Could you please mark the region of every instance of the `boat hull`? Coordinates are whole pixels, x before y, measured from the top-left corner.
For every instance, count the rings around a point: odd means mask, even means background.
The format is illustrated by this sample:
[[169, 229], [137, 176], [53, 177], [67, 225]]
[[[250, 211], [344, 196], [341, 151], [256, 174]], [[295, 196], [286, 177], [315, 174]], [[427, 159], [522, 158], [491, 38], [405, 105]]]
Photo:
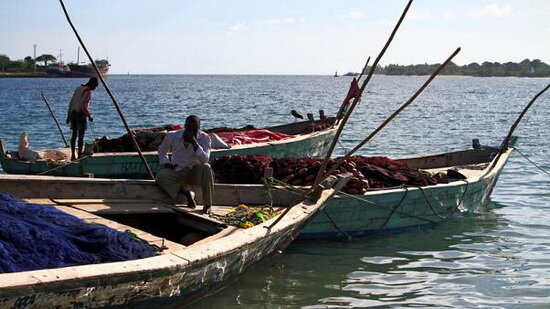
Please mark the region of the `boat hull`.
[[[200, 298], [216, 292], [226, 283], [237, 278], [246, 269], [264, 257], [284, 249], [296, 238], [302, 228], [346, 182], [346, 178], [338, 181], [320, 193], [320, 198], [315, 201], [305, 200], [301, 203], [287, 202], [296, 198], [278, 189], [281, 198], [273, 196], [281, 205], [293, 206], [285, 216], [281, 215], [280, 221], [271, 227], [277, 217], [248, 229], [237, 229], [217, 239], [209, 241], [204, 240], [187, 247], [149, 258], [123, 262], [88, 265], [14, 273], [0, 274], [0, 308], [79, 308], [116, 307], [150, 308], [154, 306], [188, 304]], [[84, 198], [88, 199], [125, 197], [130, 200], [138, 200], [146, 196], [150, 199], [159, 200], [167, 199], [153, 181], [140, 180], [89, 179], [62, 177], [5, 175], [0, 177], [0, 188], [21, 197], [50, 198]], [[265, 188], [261, 185], [216, 185], [216, 196], [228, 203], [266, 201]]]
[[[36, 175], [51, 170], [47, 175], [62, 176], [131, 179], [146, 179], [148, 175], [139, 156], [135, 153], [99, 153], [74, 163], [55, 169], [59, 164], [43, 161], [27, 162], [5, 156], [6, 148], [2, 147], [0, 157], [0, 162], [4, 171], [10, 174], [17, 174]], [[335, 128], [330, 129], [275, 142], [236, 146], [230, 149], [216, 149], [211, 151], [211, 160], [226, 155], [263, 154], [275, 157], [320, 157], [324, 156], [335, 133]], [[156, 172], [160, 169], [157, 152], [144, 152], [145, 156], [152, 170]]]
[[414, 187], [387, 190], [373, 191], [361, 196], [337, 195], [328, 202], [324, 210], [316, 215], [302, 231], [298, 238], [303, 239], [335, 238], [346, 237], [364, 237], [372, 234], [383, 233], [393, 233], [421, 227], [428, 227], [444, 221], [455, 215], [477, 212], [489, 203], [492, 191], [507, 160], [513, 149], [509, 149], [500, 159], [493, 170], [481, 177], [466, 181], [457, 181], [452, 183], [425, 187], [421, 189]]
[[[226, 283], [234, 280], [250, 266], [262, 258], [279, 250], [285, 249], [280, 244], [290, 243], [298, 232], [301, 224], [270, 235], [258, 241], [234, 250], [203, 261], [195, 261], [193, 257], [179, 256], [174, 252], [169, 259], [169, 264], [162, 268], [156, 268], [124, 274], [116, 274], [94, 278], [78, 279], [44, 284], [40, 284], [39, 279], [31, 286], [18, 289], [0, 289], [0, 308], [50, 308], [57, 307], [66, 308], [115, 307], [150, 308], [154, 305], [168, 305], [187, 304], [218, 290]], [[53, 270], [49, 270], [44, 276], [60, 276]], [[111, 264], [103, 266], [118, 269]], [[62, 274], [65, 269], [59, 269], [58, 273]], [[165, 262], [155, 262], [162, 266]]]

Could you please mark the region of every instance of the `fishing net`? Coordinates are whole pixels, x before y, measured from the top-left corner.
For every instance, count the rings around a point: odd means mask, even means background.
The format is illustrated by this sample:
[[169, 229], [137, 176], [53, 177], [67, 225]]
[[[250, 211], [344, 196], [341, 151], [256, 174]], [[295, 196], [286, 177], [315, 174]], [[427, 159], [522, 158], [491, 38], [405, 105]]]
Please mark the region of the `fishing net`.
[[243, 228], [250, 228], [257, 225], [262, 223], [274, 217], [279, 213], [272, 208], [268, 206], [264, 207], [250, 207], [242, 204], [232, 209], [225, 215], [220, 215], [212, 214], [212, 216], [218, 220], [226, 223], [229, 225], [237, 226]]
[[87, 223], [54, 207], [28, 203], [6, 193], [0, 192], [0, 273], [4, 273], [79, 265], [123, 261], [151, 257], [158, 251], [157, 247], [150, 245], [134, 236], [130, 231], [121, 232], [103, 225]]
[[[307, 158], [274, 158], [264, 155], [234, 155], [217, 158], [211, 163], [215, 173], [216, 181], [227, 183], [262, 183], [262, 179], [266, 167], [273, 167], [273, 178], [292, 185], [303, 186], [312, 185], [321, 165], [322, 160]], [[400, 162], [384, 157], [365, 157], [358, 156], [347, 158], [344, 163], [332, 174], [352, 173], [352, 177], [341, 191], [352, 194], [362, 194], [371, 188], [385, 188], [405, 185], [414, 186], [424, 186], [447, 182], [443, 177], [436, 175], [431, 175], [418, 169], [412, 168]], [[328, 169], [337, 162], [332, 158], [328, 165]]]

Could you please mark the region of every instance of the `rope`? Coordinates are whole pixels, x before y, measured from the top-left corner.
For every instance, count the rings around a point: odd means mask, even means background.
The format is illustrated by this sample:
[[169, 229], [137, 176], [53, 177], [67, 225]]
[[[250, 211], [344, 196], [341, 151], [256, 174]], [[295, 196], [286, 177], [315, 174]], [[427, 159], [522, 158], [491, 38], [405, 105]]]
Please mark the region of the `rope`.
[[441, 219], [446, 220], [446, 217], [443, 216], [438, 213], [433, 207], [429, 201], [425, 192], [423, 188], [419, 186], [417, 188], [421, 191], [429, 208], [430, 208], [435, 215]]
[[[391, 211], [392, 209], [387, 205], [377, 203], [361, 198], [357, 196], [346, 193], [342, 191], [339, 191], [339, 194], [352, 198], [377, 207], [386, 209]], [[395, 208], [395, 212], [400, 214], [421, 220], [436, 224], [439, 222], [427, 218], [403, 211], [396, 209]]]
[[337, 142], [339, 146], [345, 153], [349, 152], [350, 149], [345, 147], [345, 145], [344, 147], [340, 140], [337, 141]]
[[51, 169], [39, 173], [36, 175], [44, 175], [48, 174], [48, 173], [56, 170], [67, 166], [74, 163], [78, 163], [78, 162], [87, 158], [91, 156], [89, 155], [85, 155], [87, 156], [83, 156], [83, 157], [73, 161], [69, 161], [68, 163], [62, 164]]
[[405, 191], [404, 195], [403, 196], [397, 205], [394, 207], [385, 221], [378, 229], [378, 230], [382, 230], [390, 220], [393, 215], [397, 209], [401, 206], [407, 195], [409, 191], [407, 187], [404, 187]]
[[[380, 204], [342, 191], [339, 191], [338, 194], [360, 201], [363, 203], [386, 209], [390, 211], [390, 215], [388, 217], [379, 229], [383, 229], [395, 213], [407, 216], [434, 224], [442, 223], [441, 221], [437, 221], [417, 215], [405, 211], [399, 210], [399, 209], [405, 200], [410, 187], [404, 186], [402, 187], [405, 191], [404, 195], [396, 206], [392, 207], [388, 205]], [[417, 186], [412, 188], [418, 188], [422, 193], [428, 206], [434, 214], [444, 221], [448, 220], [456, 211], [462, 203], [469, 188], [469, 182], [466, 180], [461, 180], [466, 183], [466, 187], [457, 204], [448, 216], [443, 216], [437, 212], [430, 202], [423, 188]], [[276, 179], [272, 178], [270, 180], [281, 185], [282, 189], [297, 194], [302, 195], [305, 191], [301, 189], [294, 187]], [[338, 227], [332, 218], [324, 211], [332, 225], [339, 232], [344, 235], [349, 239], [351, 239], [351, 237]]]
[[323, 212], [329, 220], [331, 224], [338, 232], [346, 237], [348, 242], [350, 242], [352, 241], [352, 237], [344, 231], [338, 227], [336, 223], [328, 213], [327, 213], [325, 208], [323, 208]]
[[468, 190], [469, 186], [469, 182], [465, 179], [461, 179], [461, 181], [463, 181], [466, 183], [466, 187], [459, 200], [457, 204], [453, 209], [449, 215], [445, 216], [443, 216], [437, 212], [433, 206], [431, 204], [423, 188], [419, 186], [415, 188], [417, 188], [422, 192], [426, 202], [428, 206], [436, 216], [437, 216], [444, 221], [445, 221], [453, 215], [460, 206], [462, 203]]
[[92, 141], [94, 141], [96, 135], [95, 134], [93, 122], [89, 122], [91, 130], [92, 136]]
[[550, 173], [543, 168], [539, 165], [533, 161], [519, 150], [520, 149], [516, 148], [514, 149], [530, 163], [533, 165], [541, 171], [547, 175], [550, 176]]

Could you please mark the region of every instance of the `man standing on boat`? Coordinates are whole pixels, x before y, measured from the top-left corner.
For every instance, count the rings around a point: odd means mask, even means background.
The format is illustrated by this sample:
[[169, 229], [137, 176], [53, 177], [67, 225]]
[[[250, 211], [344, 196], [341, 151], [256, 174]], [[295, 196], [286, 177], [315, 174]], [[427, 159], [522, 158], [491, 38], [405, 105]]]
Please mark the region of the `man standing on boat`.
[[71, 160], [76, 160], [75, 151], [77, 137], [78, 139], [78, 159], [82, 158], [82, 154], [84, 143], [84, 137], [87, 126], [87, 119], [91, 122], [93, 122], [93, 118], [89, 110], [89, 106], [93, 91], [98, 87], [98, 79], [95, 77], [91, 77], [87, 83], [76, 88], [70, 101], [68, 109], [68, 113], [66, 122], [70, 125], [72, 131], [71, 144]]
[[[206, 133], [200, 130], [200, 120], [198, 116], [191, 115], [186, 118], [184, 130], [176, 131], [168, 133], [159, 147], [158, 152], [160, 164], [165, 167], [157, 174], [156, 183], [177, 202], [178, 193], [182, 193], [187, 199], [189, 208], [196, 208], [196, 203], [191, 193], [184, 185], [188, 184], [197, 185], [201, 187], [203, 198], [203, 212], [208, 213], [212, 204], [212, 199], [214, 183], [214, 177], [212, 169], [208, 163], [210, 154], [211, 144], [210, 136]], [[171, 156], [168, 155], [171, 150]]]

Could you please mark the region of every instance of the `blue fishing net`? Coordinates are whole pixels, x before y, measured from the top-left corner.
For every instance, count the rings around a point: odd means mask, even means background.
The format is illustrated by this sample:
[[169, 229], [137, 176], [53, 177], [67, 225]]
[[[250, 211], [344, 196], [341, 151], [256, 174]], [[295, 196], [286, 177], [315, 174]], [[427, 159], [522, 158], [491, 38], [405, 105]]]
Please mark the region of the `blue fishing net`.
[[13, 272], [88, 264], [131, 260], [153, 256], [159, 249], [137, 238], [129, 231], [121, 232], [103, 225], [87, 223], [80, 219], [59, 210], [54, 207], [28, 203], [17, 198], [10, 194], [0, 192], [0, 273]]

